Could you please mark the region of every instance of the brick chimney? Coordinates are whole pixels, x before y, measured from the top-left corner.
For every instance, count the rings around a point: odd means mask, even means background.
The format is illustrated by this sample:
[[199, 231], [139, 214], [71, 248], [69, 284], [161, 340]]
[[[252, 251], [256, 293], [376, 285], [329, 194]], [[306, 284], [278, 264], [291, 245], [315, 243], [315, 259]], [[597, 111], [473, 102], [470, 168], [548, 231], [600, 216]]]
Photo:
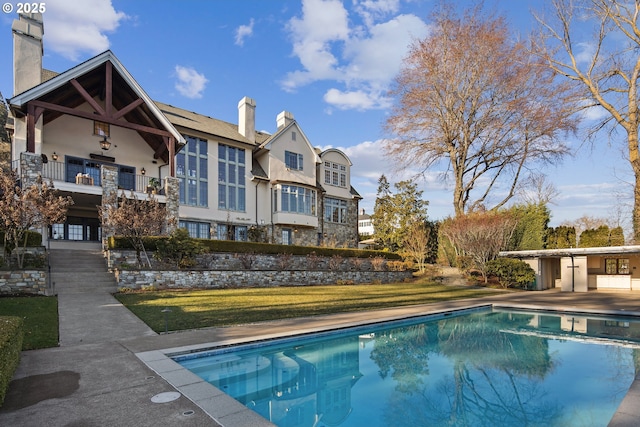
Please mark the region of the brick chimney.
[[285, 111], [281, 111], [283, 112], [279, 113], [276, 120], [277, 124], [277, 128], [279, 129], [282, 127], [286, 126], [291, 123], [294, 119], [294, 117], [292, 113]]
[[42, 83], [42, 76], [43, 41], [44, 29], [42, 15], [41, 13], [33, 13], [31, 14], [20, 14], [18, 19], [14, 20], [12, 26], [13, 39], [14, 67], [14, 96]]
[[249, 140], [250, 142], [255, 143], [255, 116], [256, 102], [253, 98], [245, 97], [240, 100], [238, 107], [239, 112], [238, 127], [238, 132]]

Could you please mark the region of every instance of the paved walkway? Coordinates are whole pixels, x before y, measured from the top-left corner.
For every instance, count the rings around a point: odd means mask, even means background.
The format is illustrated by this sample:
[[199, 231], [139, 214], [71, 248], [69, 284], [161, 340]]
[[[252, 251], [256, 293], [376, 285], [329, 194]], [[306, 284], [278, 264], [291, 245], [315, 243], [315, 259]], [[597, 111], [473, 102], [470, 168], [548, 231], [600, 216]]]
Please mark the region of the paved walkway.
[[[286, 320], [224, 328], [216, 328], [157, 335], [109, 295], [102, 293], [60, 294], [59, 301], [61, 326], [60, 347], [24, 352], [0, 415], [0, 425], [5, 426], [195, 426], [220, 426], [198, 406], [183, 396], [170, 403], [153, 403], [150, 398], [162, 392], [175, 391], [174, 387], [143, 363], [136, 354], [152, 354], [158, 350], [209, 343], [231, 343], [254, 338], [319, 330], [426, 313], [488, 303], [549, 307], [561, 310], [616, 312], [640, 315], [640, 292], [592, 292], [585, 294], [562, 293], [553, 290], [544, 292], [506, 293], [497, 297], [364, 312]], [[637, 426], [640, 422], [640, 384], [634, 384], [610, 426]], [[247, 414], [231, 413], [237, 409], [231, 404], [220, 414], [213, 414], [222, 424], [252, 426], [250, 421], [238, 425], [238, 417]]]

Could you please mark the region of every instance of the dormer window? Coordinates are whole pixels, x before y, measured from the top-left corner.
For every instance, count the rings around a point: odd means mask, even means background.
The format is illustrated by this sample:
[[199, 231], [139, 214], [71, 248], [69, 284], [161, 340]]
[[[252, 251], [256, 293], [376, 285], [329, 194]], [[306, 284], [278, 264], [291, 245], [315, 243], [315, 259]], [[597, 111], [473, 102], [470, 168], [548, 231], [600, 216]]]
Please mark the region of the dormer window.
[[285, 164], [288, 169], [295, 170], [303, 170], [303, 155], [295, 152], [285, 151]]
[[347, 169], [346, 165], [325, 161], [324, 164], [324, 183], [330, 185], [346, 188], [347, 186]]

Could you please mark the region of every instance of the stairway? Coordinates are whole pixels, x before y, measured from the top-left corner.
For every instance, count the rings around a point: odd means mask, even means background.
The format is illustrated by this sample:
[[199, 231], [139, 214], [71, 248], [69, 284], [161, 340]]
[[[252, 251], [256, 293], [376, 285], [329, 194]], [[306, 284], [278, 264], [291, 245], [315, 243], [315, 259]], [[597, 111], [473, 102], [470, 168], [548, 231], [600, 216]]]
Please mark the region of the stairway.
[[113, 274], [107, 271], [106, 262], [100, 250], [87, 248], [85, 249], [51, 249], [50, 255], [51, 273], [51, 280], [55, 293], [59, 294], [82, 293], [114, 293], [118, 290], [115, 278]]

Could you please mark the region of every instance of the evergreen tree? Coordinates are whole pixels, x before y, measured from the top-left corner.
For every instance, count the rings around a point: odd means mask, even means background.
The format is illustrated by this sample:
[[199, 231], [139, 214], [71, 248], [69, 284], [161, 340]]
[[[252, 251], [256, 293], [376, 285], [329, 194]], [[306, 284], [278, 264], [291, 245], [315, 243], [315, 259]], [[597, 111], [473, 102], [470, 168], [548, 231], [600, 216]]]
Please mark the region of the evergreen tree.
[[617, 227], [610, 229], [607, 225], [603, 225], [595, 229], [588, 229], [582, 232], [580, 236], [579, 247], [595, 247], [618, 246], [624, 245], [624, 239], [622, 227]]
[[385, 248], [390, 247], [391, 243], [391, 237], [394, 226], [395, 219], [392, 207], [392, 197], [390, 189], [390, 185], [384, 173], [379, 179], [376, 199], [373, 213], [371, 217], [374, 228], [374, 234], [373, 236], [376, 241], [378, 246]]
[[509, 245], [510, 250], [531, 250], [544, 249], [547, 245], [547, 231], [550, 218], [550, 212], [545, 203], [540, 202], [538, 203], [531, 203], [524, 205], [516, 205], [509, 210], [516, 221], [517, 225]]
[[549, 228], [547, 231], [547, 244], [546, 248], [549, 249], [576, 248], [576, 234], [575, 227], [565, 226], [560, 226], [555, 228]]
[[395, 193], [392, 193], [386, 176], [382, 175], [378, 181], [379, 185], [372, 219], [374, 227], [374, 237], [379, 247], [392, 251], [396, 251], [402, 246], [411, 224], [415, 222], [424, 222], [428, 218], [426, 209], [428, 202], [422, 199], [422, 191], [417, 190], [417, 185], [408, 181], [404, 181], [394, 184]]

